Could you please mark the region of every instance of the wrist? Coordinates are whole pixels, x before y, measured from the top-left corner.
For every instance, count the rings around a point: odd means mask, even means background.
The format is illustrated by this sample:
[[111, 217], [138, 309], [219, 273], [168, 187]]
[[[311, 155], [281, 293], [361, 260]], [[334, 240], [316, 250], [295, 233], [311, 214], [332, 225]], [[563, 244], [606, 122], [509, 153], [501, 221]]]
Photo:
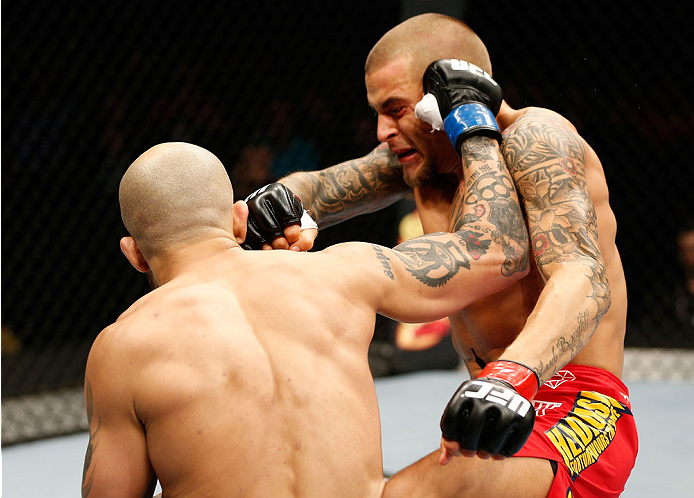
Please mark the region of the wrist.
[[314, 229], [318, 230], [318, 226], [317, 224], [310, 215], [306, 209], [304, 209], [300, 221], [300, 230], [310, 229]]
[[490, 378], [500, 380], [509, 384], [521, 395], [530, 401], [536, 394], [539, 388], [539, 379], [536, 373], [528, 367], [520, 363], [510, 360], [500, 360], [489, 362], [476, 378]]
[[480, 134], [490, 136], [501, 142], [501, 134], [500, 129], [493, 113], [489, 108], [480, 103], [474, 102], [470, 102], [455, 108], [446, 116], [443, 123], [444, 129], [452, 143], [459, 153], [462, 141], [471, 136]]

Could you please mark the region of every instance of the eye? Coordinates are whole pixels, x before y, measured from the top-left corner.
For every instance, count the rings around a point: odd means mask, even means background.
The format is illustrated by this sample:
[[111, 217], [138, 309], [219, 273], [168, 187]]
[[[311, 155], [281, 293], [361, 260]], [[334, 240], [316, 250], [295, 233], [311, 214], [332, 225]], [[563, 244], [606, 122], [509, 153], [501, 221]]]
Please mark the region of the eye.
[[406, 106], [399, 106], [394, 108], [393, 108], [390, 110], [390, 114], [394, 116], [401, 116], [406, 108]]

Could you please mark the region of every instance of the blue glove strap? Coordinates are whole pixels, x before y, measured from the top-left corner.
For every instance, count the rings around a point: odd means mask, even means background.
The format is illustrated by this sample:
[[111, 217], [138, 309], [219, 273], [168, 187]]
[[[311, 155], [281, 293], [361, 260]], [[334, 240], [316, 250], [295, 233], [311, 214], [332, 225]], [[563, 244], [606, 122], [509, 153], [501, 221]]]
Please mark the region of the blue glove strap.
[[482, 127], [485, 129], [493, 128], [499, 131], [499, 127], [491, 110], [482, 104], [476, 103], [467, 103], [452, 110], [444, 120], [444, 128], [450, 140], [455, 147], [458, 136], [476, 127]]

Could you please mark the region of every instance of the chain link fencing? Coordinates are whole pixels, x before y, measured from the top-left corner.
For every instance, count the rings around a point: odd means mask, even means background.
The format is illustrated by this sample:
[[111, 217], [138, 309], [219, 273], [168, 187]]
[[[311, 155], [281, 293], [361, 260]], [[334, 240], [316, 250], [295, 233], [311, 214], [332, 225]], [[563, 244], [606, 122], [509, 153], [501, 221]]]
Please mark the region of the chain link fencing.
[[[118, 211], [117, 188], [124, 170], [141, 152], [161, 141], [193, 142], [214, 152], [228, 168], [238, 198], [296, 169], [318, 169], [366, 154], [377, 144], [373, 112], [367, 106], [362, 66], [372, 44], [403, 17], [434, 8], [463, 17], [487, 43], [495, 74], [512, 106], [548, 106], [571, 119], [602, 159], [619, 225], [618, 241], [630, 289], [630, 310], [627, 346], [638, 349], [629, 367], [636, 377], [675, 369], [673, 378], [693, 378], [694, 368], [688, 356], [694, 346], [690, 301], [680, 302], [684, 271], [678, 259], [677, 236], [694, 213], [691, 192], [694, 182], [692, 134], [694, 117], [689, 90], [682, 80], [684, 61], [691, 61], [687, 33], [694, 9], [690, 4], [646, 3], [637, 9], [624, 2], [382, 1], [239, 2], [172, 0], [91, 2], [87, 1], [3, 2], [2, 6], [2, 445], [85, 429], [80, 391], [88, 349], [96, 335], [148, 289], [146, 282], [119, 253], [118, 241], [125, 233]], [[343, 240], [364, 240], [393, 246], [407, 204], [398, 205], [322, 231], [318, 249]], [[654, 348], [673, 350], [680, 360], [674, 363], [643, 353]]]

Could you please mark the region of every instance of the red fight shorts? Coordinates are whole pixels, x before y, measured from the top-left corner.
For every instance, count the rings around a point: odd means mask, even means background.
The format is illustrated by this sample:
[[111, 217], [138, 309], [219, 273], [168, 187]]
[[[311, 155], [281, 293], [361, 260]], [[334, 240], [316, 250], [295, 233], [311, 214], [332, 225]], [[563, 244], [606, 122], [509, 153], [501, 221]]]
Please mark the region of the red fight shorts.
[[557, 462], [556, 475], [547, 498], [600, 498], [619, 497], [635, 463], [638, 447], [638, 439], [627, 388], [615, 375], [603, 369], [581, 365], [568, 364], [553, 377], [543, 384], [533, 401], [536, 417], [533, 431], [527, 442], [514, 457], [535, 457]]

